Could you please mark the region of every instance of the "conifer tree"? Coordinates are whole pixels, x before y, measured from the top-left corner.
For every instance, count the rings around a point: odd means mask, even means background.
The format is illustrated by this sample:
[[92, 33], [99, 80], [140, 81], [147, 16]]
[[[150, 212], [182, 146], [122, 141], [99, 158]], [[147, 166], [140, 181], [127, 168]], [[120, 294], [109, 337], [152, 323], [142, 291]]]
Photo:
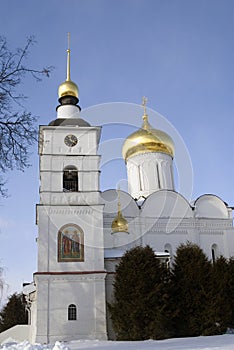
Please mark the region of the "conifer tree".
[[228, 276], [227, 289], [228, 297], [230, 312], [230, 318], [228, 323], [228, 327], [234, 329], [234, 258], [230, 258], [228, 264]]
[[118, 340], [143, 340], [151, 338], [163, 338], [168, 336], [167, 332], [164, 328], [167, 323], [165, 320], [166, 311], [165, 313], [166, 306], [168, 278], [167, 277], [168, 271], [159, 261], [155, 256], [154, 251], [148, 246], [144, 247], [136, 247], [126, 252], [116, 270], [114, 286], [114, 302], [110, 307], [111, 317], [113, 322], [113, 326]]
[[207, 316], [211, 274], [211, 263], [200, 248], [196, 245], [188, 242], [189, 243], [180, 245], [177, 249], [172, 271], [172, 284], [171, 289], [173, 300], [172, 308], [173, 312], [172, 319], [174, 331], [174, 335], [178, 337], [191, 336], [199, 336], [205, 332], [207, 325]]
[[203, 335], [207, 335], [224, 334], [230, 322], [231, 316], [231, 310], [230, 305], [228, 284], [229, 280], [229, 267], [228, 262], [225, 258], [221, 256], [213, 263], [212, 270], [211, 279], [209, 303], [209, 309], [207, 313], [208, 324], [206, 329]]
[[159, 266], [158, 264], [158, 271], [156, 272], [156, 276], [154, 289], [152, 293], [152, 301], [153, 301], [151, 310], [153, 322], [150, 323], [149, 328], [149, 332], [150, 338], [155, 339], [163, 339], [172, 337], [173, 333], [172, 325], [171, 320], [171, 308], [170, 306], [172, 301], [170, 287], [171, 289], [171, 275], [170, 271], [168, 267], [165, 263], [159, 263], [158, 259]]
[[19, 294], [15, 293], [9, 297], [7, 303], [3, 308], [0, 313], [0, 332], [1, 332], [14, 326], [18, 324], [27, 324], [27, 318], [28, 320], [26, 309], [26, 305], [24, 299], [23, 294]]

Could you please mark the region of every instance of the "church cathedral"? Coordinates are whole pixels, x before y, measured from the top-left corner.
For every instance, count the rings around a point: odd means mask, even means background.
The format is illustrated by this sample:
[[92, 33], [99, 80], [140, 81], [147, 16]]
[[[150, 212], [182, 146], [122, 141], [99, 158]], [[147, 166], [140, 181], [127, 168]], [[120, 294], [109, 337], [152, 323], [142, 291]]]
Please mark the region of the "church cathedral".
[[173, 162], [175, 147], [172, 138], [166, 133], [151, 126], [147, 115], [145, 99], [143, 103], [143, 119], [141, 127], [126, 138], [122, 148], [122, 154], [126, 164], [128, 180], [128, 192], [112, 189], [101, 192], [99, 187], [100, 167], [100, 156], [98, 152], [101, 130], [101, 126], [93, 126], [80, 117], [79, 96], [78, 86], [70, 79], [70, 49], [67, 49], [67, 79], [58, 88], [59, 102], [57, 109], [57, 118], [46, 125], [40, 126], [39, 135], [40, 181], [40, 201], [36, 208], [36, 220], [38, 227], [38, 265], [33, 277], [33, 283], [24, 288], [30, 314], [30, 326], [29, 341], [43, 343], [84, 339], [115, 339], [106, 303], [111, 301], [115, 268], [125, 251], [138, 245], [144, 246], [149, 245], [154, 249], [156, 256], [169, 264], [179, 244], [189, 241], [199, 245], [210, 260], [214, 260], [221, 255], [228, 258], [234, 255], [234, 234], [232, 209], [216, 195], [205, 194], [190, 204], [174, 187]]

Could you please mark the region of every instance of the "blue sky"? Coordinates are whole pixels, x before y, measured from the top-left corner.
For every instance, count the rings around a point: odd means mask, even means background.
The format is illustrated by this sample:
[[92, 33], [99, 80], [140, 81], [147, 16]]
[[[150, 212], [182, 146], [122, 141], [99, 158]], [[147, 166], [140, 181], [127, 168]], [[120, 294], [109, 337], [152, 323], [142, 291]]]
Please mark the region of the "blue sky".
[[[29, 97], [26, 103], [27, 109], [39, 117], [39, 124], [47, 124], [56, 117], [57, 89], [66, 76], [66, 62], [67, 32], [71, 32], [71, 78], [78, 84], [80, 92], [80, 105], [84, 110], [90, 106], [114, 102], [140, 104], [143, 95], [148, 96], [148, 106], [165, 117], [171, 124], [183, 139], [192, 161], [194, 179], [192, 199], [206, 193], [213, 193], [219, 196], [230, 205], [234, 207], [234, 191], [233, 187], [234, 169], [233, 165], [234, 97], [234, 0], [59, 0], [35, 1], [25, 0], [9, 0], [1, 3], [0, 26], [0, 34], [6, 37], [10, 48], [22, 47], [28, 36], [35, 35], [37, 42], [31, 49], [27, 62], [28, 66], [37, 67], [51, 65], [55, 67], [51, 77], [39, 83], [29, 79], [20, 87], [21, 91]], [[4, 276], [8, 287], [5, 293], [11, 293], [21, 289], [21, 283], [32, 280], [32, 274], [36, 269], [36, 246], [37, 228], [35, 224], [35, 205], [38, 201], [38, 193], [39, 181], [37, 147], [32, 148], [32, 166], [23, 173], [15, 171], [8, 174], [8, 186], [11, 197], [0, 200], [0, 263], [5, 269]], [[103, 189], [116, 186], [116, 181], [125, 177], [124, 162], [120, 159], [103, 167], [101, 185]], [[125, 137], [130, 131], [129, 127], [114, 130], [110, 127], [104, 127], [105, 138]], [[110, 113], [105, 123], [125, 123], [133, 124], [133, 116], [126, 115], [118, 117], [117, 113]], [[103, 123], [99, 115], [94, 113], [88, 120], [95, 126]], [[136, 113], [134, 125], [141, 125], [140, 114]], [[150, 121], [155, 127], [159, 127], [157, 118]]]

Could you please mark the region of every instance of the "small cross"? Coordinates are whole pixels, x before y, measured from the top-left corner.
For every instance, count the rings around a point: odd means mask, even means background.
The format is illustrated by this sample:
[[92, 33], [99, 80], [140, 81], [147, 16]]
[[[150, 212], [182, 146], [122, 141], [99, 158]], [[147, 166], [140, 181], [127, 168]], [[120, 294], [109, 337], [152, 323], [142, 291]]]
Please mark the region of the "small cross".
[[144, 115], [146, 115], [146, 105], [148, 100], [147, 97], [143, 96], [142, 99], [142, 104], [144, 111]]
[[67, 51], [70, 51], [70, 32], [68, 32], [68, 47]]
[[70, 32], [68, 32], [68, 42], [67, 57], [67, 79], [65, 80], [70, 81]]
[[117, 202], [118, 208], [118, 212], [122, 211], [121, 210], [120, 195], [120, 186], [119, 184], [117, 188], [117, 192], [118, 204]]

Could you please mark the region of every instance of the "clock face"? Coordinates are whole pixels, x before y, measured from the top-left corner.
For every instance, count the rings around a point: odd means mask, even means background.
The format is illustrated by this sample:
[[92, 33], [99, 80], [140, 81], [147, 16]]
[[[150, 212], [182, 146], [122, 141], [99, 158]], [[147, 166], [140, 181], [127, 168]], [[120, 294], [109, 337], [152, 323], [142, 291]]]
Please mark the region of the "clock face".
[[73, 147], [77, 144], [78, 140], [76, 136], [71, 134], [70, 134], [65, 137], [64, 142], [67, 146], [72, 147]]

